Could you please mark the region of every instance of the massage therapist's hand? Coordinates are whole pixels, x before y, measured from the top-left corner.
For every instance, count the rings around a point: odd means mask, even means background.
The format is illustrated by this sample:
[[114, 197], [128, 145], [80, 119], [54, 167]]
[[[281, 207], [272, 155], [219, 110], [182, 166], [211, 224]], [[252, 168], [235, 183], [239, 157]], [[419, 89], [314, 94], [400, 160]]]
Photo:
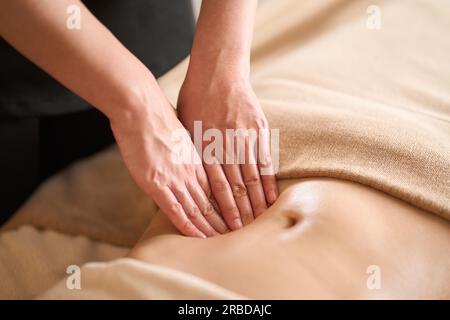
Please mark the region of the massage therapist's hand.
[[[33, 62], [68, 88], [104, 113], [109, 119], [123, 158], [132, 176], [143, 191], [152, 197], [180, 231], [185, 235], [203, 237], [225, 232], [226, 226], [223, 220], [215, 211], [208, 198], [210, 192], [206, 174], [201, 164], [180, 164], [172, 162], [172, 150], [176, 142], [171, 139], [174, 132], [184, 128], [177, 118], [173, 109], [163, 95], [154, 77], [144, 64], [120, 43], [114, 36], [85, 6], [81, 0], [35, 1], [16, 0], [0, 2], [0, 36]], [[75, 31], [66, 27], [66, 12], [69, 6], [79, 7], [83, 27]], [[188, 138], [181, 147], [189, 151], [196, 151]]]
[[[250, 60], [250, 51], [257, 0], [229, 0], [225, 1], [203, 0], [202, 3], [189, 64], [189, 70], [179, 95], [178, 108], [180, 118], [185, 127], [194, 135], [194, 121], [202, 121], [202, 129], [218, 129], [226, 138], [226, 129], [237, 129], [250, 130], [269, 130], [267, 121], [249, 82]], [[222, 151], [224, 156], [222, 164], [209, 163], [202, 157], [213, 193], [228, 226], [234, 230], [250, 222], [267, 208], [267, 204], [273, 203], [277, 197], [277, 187], [273, 173], [261, 175], [261, 168], [267, 173], [272, 167], [270, 158], [268, 134], [263, 140], [259, 138], [255, 142], [262, 152], [256, 152], [261, 156], [254, 156], [247, 146], [245, 150], [223, 146]], [[226, 151], [231, 155], [247, 155], [243, 165], [240, 161], [226, 161]], [[203, 142], [201, 146], [205, 152], [208, 143]]]
[[[267, 208], [267, 204], [273, 204], [277, 197], [277, 188], [273, 171], [269, 174], [260, 175], [260, 169], [263, 167], [270, 172], [271, 167], [270, 152], [268, 135], [258, 141], [254, 141], [261, 149], [260, 157], [252, 152], [250, 140], [240, 140], [244, 143], [240, 145], [236, 138], [234, 142], [235, 146], [233, 150], [227, 145], [226, 129], [243, 129], [246, 133], [250, 129], [268, 134], [269, 127], [265, 116], [247, 78], [246, 77], [230, 75], [219, 71], [217, 75], [210, 77], [205, 77], [205, 73], [189, 73], [180, 92], [178, 107], [179, 116], [182, 122], [194, 137], [194, 121], [201, 121], [202, 130], [213, 129], [220, 130], [223, 138], [223, 159], [216, 158], [219, 162], [213, 163], [207, 159], [208, 153], [204, 153], [203, 158], [204, 164], [214, 196], [229, 227], [233, 230], [241, 227], [241, 221], [245, 225], [251, 222]], [[232, 162], [226, 163], [226, 152], [234, 156]], [[239, 162], [237, 156], [240, 154], [246, 157]], [[202, 143], [203, 151], [208, 144], [208, 141]]]
[[[249, 82], [250, 66], [250, 53], [257, 0], [229, 0], [225, 1], [203, 0], [197, 24], [187, 75], [180, 92], [178, 103], [178, 112], [181, 122], [189, 130], [195, 142], [194, 121], [202, 121], [202, 130], [215, 136], [214, 129], [222, 134], [222, 144], [226, 139], [226, 129], [243, 129], [245, 134], [249, 130], [269, 130], [268, 124]], [[209, 162], [208, 156], [215, 152], [202, 152], [202, 158], [212, 191], [222, 214], [230, 229], [235, 230], [249, 223], [275, 201], [278, 196], [274, 173], [261, 175], [263, 168], [266, 172], [272, 168], [268, 135], [254, 142], [262, 150], [255, 155], [247, 148], [232, 148], [224, 143], [222, 149], [223, 156], [222, 163]], [[196, 144], [197, 148], [206, 151], [214, 148], [202, 139], [201, 145]], [[241, 156], [243, 153], [245, 161], [233, 161], [236, 155]], [[232, 161], [227, 161], [226, 152], [228, 152]], [[211, 141], [217, 147], [214, 136]], [[248, 144], [252, 139], [245, 139]], [[216, 158], [221, 155], [214, 154]]]
[[157, 87], [149, 104], [140, 108], [136, 108], [117, 120], [111, 120], [111, 126], [124, 161], [132, 176], [142, 190], [151, 196], [176, 227], [185, 235], [199, 237], [212, 236], [226, 232], [227, 228], [223, 220], [211, 204], [209, 197], [210, 191], [206, 175], [201, 164], [187, 163], [177, 163], [172, 156], [175, 145], [180, 150], [180, 146], [188, 152], [196, 155], [196, 150], [189, 139], [180, 142], [173, 139], [173, 132], [186, 131], [177, 118], [174, 110]]

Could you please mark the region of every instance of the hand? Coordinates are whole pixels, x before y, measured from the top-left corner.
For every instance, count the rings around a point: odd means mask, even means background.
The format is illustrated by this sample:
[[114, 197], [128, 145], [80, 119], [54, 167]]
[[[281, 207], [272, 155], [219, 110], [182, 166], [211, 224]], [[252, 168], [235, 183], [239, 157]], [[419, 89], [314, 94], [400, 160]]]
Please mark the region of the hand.
[[[256, 141], [260, 157], [249, 151], [253, 145], [248, 137], [245, 140], [245, 150], [236, 147], [240, 144], [235, 141], [235, 149], [223, 141], [223, 163], [210, 164], [202, 157], [205, 169], [208, 176], [212, 191], [228, 226], [233, 230], [237, 229], [251, 222], [267, 208], [267, 203], [273, 204], [278, 196], [277, 186], [274, 174], [260, 175], [259, 169], [264, 168], [268, 169], [272, 168], [268, 135], [265, 140], [258, 136]], [[268, 123], [248, 80], [241, 77], [205, 77], [203, 73], [188, 74], [180, 92], [178, 103], [178, 112], [181, 121], [194, 137], [194, 121], [202, 121], [202, 133], [211, 128], [218, 129], [226, 138], [226, 129], [254, 129], [257, 133], [261, 131], [268, 133]], [[232, 156], [245, 155], [245, 163], [225, 163], [227, 153]], [[203, 142], [202, 147], [204, 152], [209, 143]]]
[[[173, 148], [180, 148], [180, 141], [174, 141], [173, 132], [186, 131], [177, 118], [174, 110], [159, 90], [151, 103], [124, 113], [119, 119], [111, 120], [111, 126], [126, 166], [134, 179], [142, 190], [151, 196], [180, 232], [188, 236], [200, 237], [213, 236], [227, 231], [226, 225], [211, 203], [211, 193], [206, 174], [201, 164], [187, 163], [175, 163], [173, 156]], [[197, 154], [191, 140], [183, 141], [181, 147], [185, 153]]]

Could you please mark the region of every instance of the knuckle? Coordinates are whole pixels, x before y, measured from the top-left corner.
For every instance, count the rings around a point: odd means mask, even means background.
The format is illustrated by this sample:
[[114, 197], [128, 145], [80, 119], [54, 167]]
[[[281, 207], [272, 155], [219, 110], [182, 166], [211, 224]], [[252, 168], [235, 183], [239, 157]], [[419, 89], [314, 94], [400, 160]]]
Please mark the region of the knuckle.
[[249, 176], [245, 181], [245, 185], [248, 187], [256, 186], [256, 185], [260, 184], [260, 177], [257, 175], [251, 175], [253, 176]]
[[171, 203], [169, 206], [169, 212], [174, 215], [177, 215], [181, 213], [182, 209], [182, 208], [181, 204], [177, 203]]
[[259, 130], [264, 130], [268, 128], [268, 124], [266, 119], [261, 117], [260, 118], [256, 118], [254, 121], [254, 126]]
[[156, 170], [150, 170], [145, 173], [143, 177], [143, 183], [152, 187], [152, 189], [163, 189], [166, 185], [166, 178], [163, 171], [159, 169], [154, 169]]
[[164, 175], [161, 169], [155, 168], [156, 169], [147, 171], [146, 176], [145, 174], [146, 180], [148, 180], [150, 182], [156, 182], [164, 180]]
[[247, 194], [247, 189], [245, 185], [241, 183], [232, 183], [231, 186], [232, 191], [234, 198], [241, 198], [246, 196]]
[[203, 215], [206, 217], [210, 216], [215, 214], [215, 210], [212, 204], [211, 203], [207, 203], [204, 207], [202, 211]]
[[211, 181], [211, 186], [216, 192], [223, 193], [227, 191], [229, 187], [229, 186], [228, 182], [221, 180]]
[[199, 208], [195, 206], [191, 206], [193, 207], [188, 208], [186, 213], [189, 218], [197, 218], [199, 216], [200, 212]]
[[191, 164], [189, 164], [185, 166], [185, 171], [188, 178], [189, 180], [189, 178], [197, 175], [197, 165]]
[[260, 167], [268, 167], [272, 166], [272, 162], [270, 156], [262, 156], [261, 158], [260, 156], [259, 163]]
[[186, 192], [182, 185], [181, 185], [177, 183], [172, 183], [174, 184], [170, 184], [169, 187], [173, 193], [177, 198], [178, 199], [186, 199]]

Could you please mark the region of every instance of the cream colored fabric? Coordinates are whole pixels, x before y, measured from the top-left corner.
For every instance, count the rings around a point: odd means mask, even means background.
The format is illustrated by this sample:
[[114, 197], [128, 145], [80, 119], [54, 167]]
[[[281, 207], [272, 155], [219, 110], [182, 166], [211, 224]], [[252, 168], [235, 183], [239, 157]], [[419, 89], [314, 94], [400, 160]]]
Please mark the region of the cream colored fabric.
[[[244, 299], [244, 297], [194, 276], [167, 268], [137, 261], [133, 259], [123, 258], [129, 249], [94, 241], [82, 236], [71, 236], [62, 234], [49, 230], [39, 230], [31, 226], [23, 226], [16, 230], [0, 233], [0, 300], [7, 299], [31, 299], [35, 298], [44, 299]], [[68, 272], [68, 267], [73, 265], [81, 267], [79, 274], [81, 289], [68, 289], [67, 282], [73, 274]]]
[[51, 229], [63, 233], [73, 235], [83, 235], [92, 239], [122, 246], [132, 246], [139, 238], [149, 223], [157, 208], [152, 200], [140, 191], [131, 178], [123, 164], [116, 147], [112, 147], [99, 154], [75, 164], [71, 168], [45, 182], [32, 196], [27, 202], [2, 229], [7, 230], [12, 230], [24, 224], [29, 224], [39, 227]]
[[40, 231], [30, 226], [22, 226], [17, 230], [6, 232], [0, 234], [0, 299], [29, 299], [34, 298], [40, 293], [48, 289], [60, 280], [64, 280], [68, 277], [67, 268], [72, 265], [81, 266], [88, 261], [106, 261], [124, 256], [129, 249], [117, 247], [104, 243], [98, 243], [81, 236], [76, 237], [60, 234], [50, 230]]
[[[446, 0], [393, 0], [377, 1], [381, 16], [381, 30], [370, 30], [366, 24], [370, 15], [365, 12], [374, 1], [360, 0], [356, 1], [340, 0], [306, 1], [283, 0], [265, 2], [259, 10], [252, 53], [252, 84], [272, 128], [280, 129], [280, 167], [278, 178], [331, 177], [355, 181], [383, 191], [414, 205], [449, 219], [450, 215], [450, 38], [450, 2]], [[187, 66], [187, 60], [183, 65], [173, 70], [160, 81], [174, 104]]]
[[245, 299], [241, 295], [234, 293], [192, 275], [164, 267], [153, 265], [128, 258], [124, 258], [106, 263], [87, 263], [81, 270], [81, 289], [68, 290], [65, 281], [61, 281], [54, 287], [37, 298], [41, 299]]
[[[450, 218], [450, 55], [450, 3], [446, 0], [376, 0], [381, 10], [381, 30], [367, 29], [367, 8], [375, 3], [370, 0], [268, 0], [263, 2], [258, 12], [252, 58], [252, 83], [272, 128], [280, 129], [280, 165], [279, 178], [325, 176], [355, 181], [383, 191], [435, 214]], [[155, 211], [154, 204], [141, 193], [128, 176], [114, 147], [105, 153], [85, 161], [47, 182], [17, 214], [3, 230], [11, 230], [27, 223], [74, 235], [78, 234], [118, 245], [129, 246], [137, 239]], [[91, 276], [101, 268], [105, 272], [117, 273], [120, 269], [130, 273], [130, 296], [150, 297], [131, 283], [134, 276], [145, 271], [127, 261], [114, 263], [85, 268], [84, 274], [94, 281], [86, 286], [105, 293], [104, 283]], [[187, 60], [160, 79], [161, 86], [174, 104], [187, 65]], [[64, 243], [60, 241], [45, 249], [66, 255]], [[56, 289], [44, 297], [65, 297], [67, 292]], [[30, 270], [39, 262], [26, 259]], [[109, 285], [113, 288], [124, 288], [123, 282]], [[141, 284], [146, 292], [152, 284]], [[25, 280], [17, 275], [17, 284]], [[1, 264], [8, 264], [8, 259], [2, 259]], [[91, 261], [103, 259], [92, 256]], [[0, 270], [0, 280], [5, 277]], [[50, 281], [41, 287], [49, 286]]]

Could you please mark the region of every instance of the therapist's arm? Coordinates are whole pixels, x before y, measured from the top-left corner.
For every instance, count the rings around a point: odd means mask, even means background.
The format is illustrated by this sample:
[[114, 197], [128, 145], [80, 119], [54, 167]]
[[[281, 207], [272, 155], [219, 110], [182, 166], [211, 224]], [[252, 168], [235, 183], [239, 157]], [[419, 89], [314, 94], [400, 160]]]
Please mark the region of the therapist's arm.
[[[203, 0], [193, 46], [188, 73], [180, 93], [178, 108], [181, 121], [193, 134], [195, 121], [201, 120], [203, 129], [211, 128], [220, 129], [225, 137], [225, 129], [236, 129], [253, 130], [267, 133], [269, 129], [266, 118], [253, 91], [249, 81], [250, 65], [250, 53], [257, 0]], [[255, 141], [261, 154], [254, 156], [247, 151], [246, 163], [222, 164], [224, 165], [207, 163], [204, 157], [205, 167], [212, 189], [227, 223], [232, 227], [238, 227], [241, 221], [246, 225], [266, 209], [268, 204], [274, 203], [278, 195], [269, 149], [269, 140], [267, 135], [263, 135]], [[223, 153], [235, 154], [246, 151], [241, 149], [228, 150], [225, 143]], [[225, 157], [219, 160], [227, 162]], [[263, 167], [266, 174], [261, 174]], [[203, 144], [204, 149], [208, 143]]]
[[[171, 157], [176, 142], [172, 140], [172, 132], [184, 129], [170, 104], [164, 96], [151, 72], [118, 41], [88, 10], [81, 1], [73, 0], [0, 0], [0, 35], [20, 52], [64, 85], [100, 110], [108, 117], [125, 163], [132, 176], [141, 189], [153, 198], [180, 231], [187, 235], [200, 237], [209, 236], [226, 231], [226, 225], [214, 209], [208, 197], [210, 192], [206, 175], [202, 166], [193, 164], [175, 164]], [[81, 10], [81, 29], [70, 29], [65, 25], [68, 15], [66, 11], [70, 5], [77, 5]], [[190, 152], [196, 151], [188, 139], [181, 147]]]

